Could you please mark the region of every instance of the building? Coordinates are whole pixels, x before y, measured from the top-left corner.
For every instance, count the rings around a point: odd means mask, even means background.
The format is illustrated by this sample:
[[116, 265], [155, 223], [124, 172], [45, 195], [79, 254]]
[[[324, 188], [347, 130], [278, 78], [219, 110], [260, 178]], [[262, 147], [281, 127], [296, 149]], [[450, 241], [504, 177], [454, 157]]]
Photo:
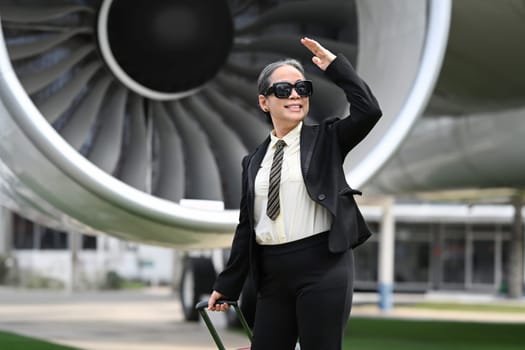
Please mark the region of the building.
[[68, 233], [36, 224], [4, 209], [5, 213], [0, 221], [0, 242], [0, 256], [10, 259], [4, 262], [10, 270], [10, 276], [5, 276], [4, 282], [22, 286], [37, 288], [51, 288], [71, 290], [76, 289], [93, 289], [116, 288], [115, 279], [139, 282], [148, 285], [168, 285], [172, 284], [174, 264], [173, 260], [176, 254], [172, 249], [123, 241], [107, 235], [86, 235], [75, 233]]
[[[395, 229], [394, 290], [402, 292], [463, 291], [494, 295], [499, 294], [506, 295], [508, 288], [508, 270], [514, 209], [510, 206], [496, 205], [485, 206], [412, 204], [408, 205], [397, 204], [394, 210], [396, 224]], [[75, 244], [74, 235], [40, 226], [13, 213], [11, 229], [4, 226], [3, 242], [11, 242], [10, 254], [17, 262], [17, 267], [27, 275], [33, 274], [59, 281], [68, 289], [73, 278], [78, 288], [95, 288], [103, 286], [108, 272], [115, 272], [126, 279], [143, 281], [154, 284], [173, 284], [183, 266], [177, 263], [179, 255], [174, 249], [155, 247], [122, 241], [106, 235], [93, 236], [81, 235], [77, 255], [76, 277], [72, 277], [73, 255], [70, 244]], [[374, 234], [370, 240], [355, 251], [356, 263], [356, 290], [377, 291], [379, 263], [380, 208], [365, 206], [363, 212]]]

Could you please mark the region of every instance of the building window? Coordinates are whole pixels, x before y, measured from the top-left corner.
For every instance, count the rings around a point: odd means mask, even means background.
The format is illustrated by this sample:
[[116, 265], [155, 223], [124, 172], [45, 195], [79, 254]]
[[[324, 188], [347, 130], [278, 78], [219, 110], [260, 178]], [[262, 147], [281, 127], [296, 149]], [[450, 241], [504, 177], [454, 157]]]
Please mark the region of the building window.
[[68, 249], [68, 234], [64, 232], [55, 230], [55, 229], [41, 227], [40, 243], [39, 248], [43, 250], [63, 250]]
[[97, 248], [97, 236], [87, 235], [82, 235], [82, 249], [85, 250], [96, 250]]
[[490, 240], [476, 240], [472, 242], [472, 283], [477, 284], [488, 284], [493, 285], [495, 282], [495, 243], [494, 239]]
[[378, 236], [376, 233], [379, 229], [378, 223], [374, 222], [367, 222], [370, 229], [374, 234], [372, 236], [369, 240], [354, 250], [355, 278], [355, 288], [358, 290], [375, 290], [378, 278]]
[[425, 285], [429, 283], [430, 278], [429, 273], [430, 270], [431, 224], [408, 224], [400, 223], [396, 226], [395, 259], [394, 267], [395, 279], [396, 284], [401, 283], [411, 284], [416, 283]]
[[465, 287], [466, 251], [466, 224], [442, 224], [440, 228], [439, 248], [440, 280], [440, 290], [445, 284], [447, 289], [462, 289]]
[[27, 220], [19, 215], [13, 214], [13, 229], [12, 233], [13, 237], [12, 241], [13, 243], [14, 249], [34, 249], [34, 237], [35, 235], [33, 222]]

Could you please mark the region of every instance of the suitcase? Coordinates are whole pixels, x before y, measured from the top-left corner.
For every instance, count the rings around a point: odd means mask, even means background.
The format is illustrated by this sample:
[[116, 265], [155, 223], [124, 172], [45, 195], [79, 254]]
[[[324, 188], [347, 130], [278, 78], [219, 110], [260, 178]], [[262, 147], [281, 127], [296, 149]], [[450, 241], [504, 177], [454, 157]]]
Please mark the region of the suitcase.
[[[196, 308], [199, 313], [204, 321], [209, 331], [219, 350], [226, 350], [226, 349], [218, 333], [206, 311], [208, 305], [208, 301], [202, 301], [196, 304]], [[236, 301], [227, 301], [221, 300], [216, 303], [221, 304], [225, 303], [233, 307], [240, 322], [251, 343], [253, 339], [253, 334]], [[251, 347], [245, 347], [236, 350], [249, 350]]]

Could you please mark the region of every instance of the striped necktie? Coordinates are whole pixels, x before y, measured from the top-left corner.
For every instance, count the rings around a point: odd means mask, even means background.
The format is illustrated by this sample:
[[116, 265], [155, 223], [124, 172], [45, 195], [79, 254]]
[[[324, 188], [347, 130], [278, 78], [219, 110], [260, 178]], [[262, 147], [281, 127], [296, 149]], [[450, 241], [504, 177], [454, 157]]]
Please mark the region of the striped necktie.
[[279, 197], [279, 190], [281, 175], [281, 170], [283, 158], [283, 150], [286, 145], [285, 141], [279, 140], [276, 144], [276, 149], [274, 153], [273, 158], [269, 181], [269, 186], [267, 208], [266, 212], [270, 219], [275, 220], [280, 212]]

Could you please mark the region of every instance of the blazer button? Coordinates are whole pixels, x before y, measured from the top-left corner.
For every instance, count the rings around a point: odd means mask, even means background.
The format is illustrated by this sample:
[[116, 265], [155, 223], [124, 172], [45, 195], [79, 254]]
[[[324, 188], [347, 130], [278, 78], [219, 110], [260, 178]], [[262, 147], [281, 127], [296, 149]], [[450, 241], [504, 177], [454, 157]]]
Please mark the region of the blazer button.
[[327, 197], [326, 196], [325, 194], [319, 194], [318, 196], [318, 200], [322, 201], [323, 200]]

